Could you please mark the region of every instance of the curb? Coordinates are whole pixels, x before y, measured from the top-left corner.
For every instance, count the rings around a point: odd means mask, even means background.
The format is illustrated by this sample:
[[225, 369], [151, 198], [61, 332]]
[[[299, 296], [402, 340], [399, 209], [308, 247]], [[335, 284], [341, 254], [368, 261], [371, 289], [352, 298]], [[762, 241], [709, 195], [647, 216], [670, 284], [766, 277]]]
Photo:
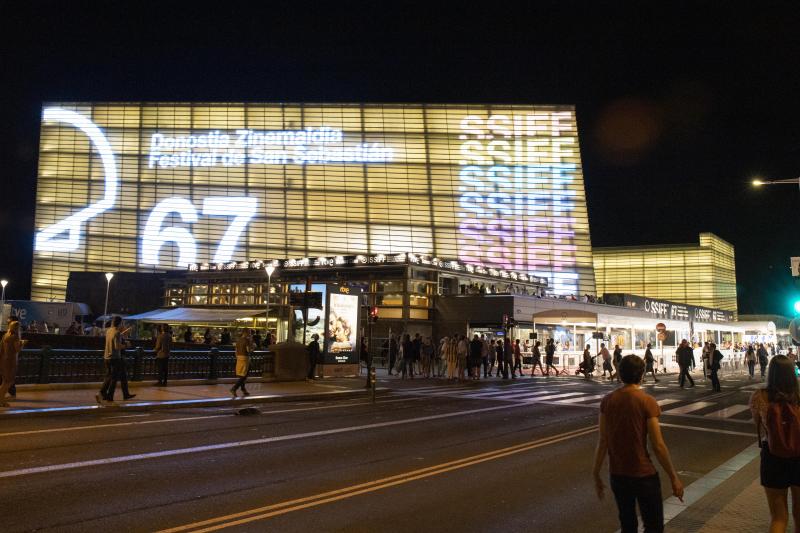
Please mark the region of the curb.
[[[17, 419], [42, 416], [57, 416], [64, 415], [136, 412], [169, 409], [179, 409], [203, 407], [246, 407], [254, 404], [301, 401], [330, 400], [344, 400], [370, 397], [367, 390], [350, 390], [348, 391], [333, 391], [314, 393], [303, 393], [280, 395], [256, 395], [234, 399], [229, 397], [211, 398], [192, 400], [147, 401], [128, 403], [116, 403], [101, 406], [97, 404], [62, 407], [26, 409], [16, 410], [12, 408], [0, 413], [0, 419]], [[376, 391], [376, 397], [388, 394], [390, 389], [379, 387]]]

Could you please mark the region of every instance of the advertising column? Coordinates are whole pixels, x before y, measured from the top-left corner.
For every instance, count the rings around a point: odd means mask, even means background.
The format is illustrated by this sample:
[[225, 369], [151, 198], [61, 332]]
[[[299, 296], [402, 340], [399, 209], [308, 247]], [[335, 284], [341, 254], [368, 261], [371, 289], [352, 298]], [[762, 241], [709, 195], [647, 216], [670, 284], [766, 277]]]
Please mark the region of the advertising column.
[[326, 308], [325, 334], [323, 348], [323, 355], [322, 376], [353, 376], [359, 374], [359, 295], [351, 294], [348, 286], [328, 286], [328, 304]]

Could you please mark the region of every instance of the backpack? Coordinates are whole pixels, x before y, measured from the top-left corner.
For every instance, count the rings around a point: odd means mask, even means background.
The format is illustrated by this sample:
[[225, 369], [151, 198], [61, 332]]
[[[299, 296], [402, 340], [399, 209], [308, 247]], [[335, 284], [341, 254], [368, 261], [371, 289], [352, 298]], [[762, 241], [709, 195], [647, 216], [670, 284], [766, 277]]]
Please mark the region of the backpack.
[[800, 458], [800, 407], [784, 401], [769, 402], [766, 419], [767, 437], [769, 451], [772, 455], [783, 458]]

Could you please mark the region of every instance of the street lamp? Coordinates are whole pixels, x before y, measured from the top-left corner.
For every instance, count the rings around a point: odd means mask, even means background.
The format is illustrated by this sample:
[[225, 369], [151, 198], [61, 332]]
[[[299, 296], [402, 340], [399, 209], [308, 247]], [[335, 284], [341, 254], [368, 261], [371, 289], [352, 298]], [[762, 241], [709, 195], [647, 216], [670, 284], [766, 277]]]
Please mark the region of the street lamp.
[[268, 340], [269, 332], [269, 325], [268, 321], [269, 317], [270, 299], [270, 294], [271, 276], [275, 270], [275, 266], [272, 264], [268, 264], [265, 268], [266, 273], [268, 277], [268, 283], [266, 293], [266, 311], [265, 320], [266, 340]]
[[0, 280], [0, 285], [2, 288], [2, 294], [0, 297], [0, 316], [1, 318], [4, 314], [5, 304], [5, 289], [8, 283], [9, 282], [5, 279], [1, 279], [3, 280]]
[[759, 178], [754, 178], [751, 182], [752, 187], [760, 187], [768, 185], [784, 184], [788, 184], [797, 185], [800, 187], [800, 175], [796, 178], [783, 179], [773, 180], [766, 180]]
[[114, 275], [113, 273], [106, 273], [105, 275], [107, 282], [107, 287], [105, 301], [105, 305], [103, 317], [103, 330], [105, 333], [107, 319], [108, 305], [110, 282]]

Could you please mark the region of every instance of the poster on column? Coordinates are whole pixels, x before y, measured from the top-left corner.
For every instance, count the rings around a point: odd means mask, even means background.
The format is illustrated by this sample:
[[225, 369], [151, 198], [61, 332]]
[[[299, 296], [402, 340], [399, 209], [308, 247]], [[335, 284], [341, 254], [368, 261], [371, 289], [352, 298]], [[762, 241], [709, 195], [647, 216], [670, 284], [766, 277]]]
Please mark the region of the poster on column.
[[329, 300], [327, 308], [327, 314], [324, 349], [324, 362], [330, 364], [358, 364], [358, 330], [359, 296], [346, 293], [347, 287], [339, 287], [329, 291]]

